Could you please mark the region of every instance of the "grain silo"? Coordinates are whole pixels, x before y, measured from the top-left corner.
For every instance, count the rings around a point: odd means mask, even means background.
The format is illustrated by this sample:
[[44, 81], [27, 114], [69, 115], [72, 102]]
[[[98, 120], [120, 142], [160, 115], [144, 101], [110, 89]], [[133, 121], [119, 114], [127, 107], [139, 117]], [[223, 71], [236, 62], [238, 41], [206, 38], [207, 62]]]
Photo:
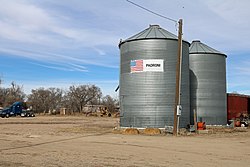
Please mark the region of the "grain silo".
[[189, 56], [190, 76], [190, 86], [191, 122], [193, 122], [193, 111], [195, 110], [197, 113], [197, 121], [206, 122], [207, 125], [224, 125], [227, 123], [226, 94], [226, 55], [204, 44], [199, 41], [192, 41], [190, 48]]
[[[120, 89], [119, 93], [121, 114], [120, 123], [121, 127], [135, 127], [140, 128], [153, 127], [162, 128], [166, 126], [173, 126], [175, 94], [176, 84], [176, 68], [178, 45], [178, 40], [175, 35], [163, 29], [158, 25], [150, 25], [150, 27], [139, 33], [125, 40], [120, 42], [119, 46], [120, 50]], [[190, 110], [189, 77], [189, 43], [183, 40], [183, 47], [182, 51], [183, 55], [181, 95], [182, 114], [180, 118], [180, 127], [185, 127], [190, 121]]]

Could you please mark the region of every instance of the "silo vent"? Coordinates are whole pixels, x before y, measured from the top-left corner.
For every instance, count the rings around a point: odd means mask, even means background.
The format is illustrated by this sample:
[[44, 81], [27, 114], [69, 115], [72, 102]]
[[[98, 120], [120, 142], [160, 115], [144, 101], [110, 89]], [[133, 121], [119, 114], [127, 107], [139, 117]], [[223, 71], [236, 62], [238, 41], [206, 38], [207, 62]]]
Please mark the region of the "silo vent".
[[194, 40], [191, 42], [202, 42], [199, 40]]
[[158, 25], [151, 25], [148, 27], [152, 28], [150, 27], [154, 28], [152, 27], [156, 28], [160, 28], [160, 26]]

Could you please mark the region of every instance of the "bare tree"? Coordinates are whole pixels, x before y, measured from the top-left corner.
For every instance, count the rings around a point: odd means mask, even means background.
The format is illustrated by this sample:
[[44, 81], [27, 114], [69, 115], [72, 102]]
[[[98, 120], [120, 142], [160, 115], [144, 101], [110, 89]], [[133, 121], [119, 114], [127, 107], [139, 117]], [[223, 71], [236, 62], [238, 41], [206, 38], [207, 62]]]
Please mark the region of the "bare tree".
[[2, 105], [4, 107], [8, 106], [17, 101], [23, 101], [25, 97], [25, 93], [23, 91], [23, 87], [19, 85], [18, 85], [14, 82], [12, 82], [10, 88], [1, 88], [0, 86], [0, 105]]
[[53, 110], [57, 110], [61, 107], [62, 107], [63, 91], [62, 89], [56, 88], [49, 88], [48, 90], [50, 91], [49, 102], [49, 107], [51, 111]]
[[34, 111], [37, 112], [42, 112], [44, 113], [59, 109], [61, 106], [63, 92], [61, 89], [57, 88], [49, 88], [47, 89], [41, 88], [37, 89], [33, 89], [32, 92], [28, 97], [29, 106], [30, 105], [31, 105]]
[[5, 99], [6, 95], [6, 89], [0, 87], [0, 106], [4, 106]]
[[84, 106], [88, 104], [92, 104], [100, 99], [102, 95], [100, 88], [94, 85], [86, 85], [74, 86], [75, 85], [71, 86], [70, 87], [66, 97], [67, 101], [68, 108], [74, 112], [80, 112], [82, 111]]
[[28, 97], [28, 101], [29, 105], [31, 105], [33, 110], [36, 112], [44, 112], [44, 113], [49, 110], [48, 107], [47, 102], [48, 104], [48, 98], [47, 98], [49, 95], [49, 91], [44, 89], [45, 88], [40, 88], [38, 89], [32, 89], [31, 93]]
[[114, 98], [113, 99], [110, 95], [106, 95], [106, 96], [102, 98], [102, 106], [103, 104], [106, 108], [107, 106], [108, 111], [112, 113], [115, 112], [117, 112], [117, 110], [119, 103], [118, 105], [118, 100]]

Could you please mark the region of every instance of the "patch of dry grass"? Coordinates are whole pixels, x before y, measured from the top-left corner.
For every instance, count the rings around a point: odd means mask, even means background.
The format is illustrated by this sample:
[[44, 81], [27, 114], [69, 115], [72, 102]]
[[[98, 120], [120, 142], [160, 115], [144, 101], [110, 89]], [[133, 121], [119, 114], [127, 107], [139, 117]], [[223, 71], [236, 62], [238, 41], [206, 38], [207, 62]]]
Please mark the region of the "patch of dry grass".
[[147, 128], [143, 130], [143, 134], [150, 135], [157, 135], [161, 134], [161, 130], [157, 128]]
[[139, 130], [134, 128], [126, 128], [123, 132], [122, 134], [131, 135], [138, 135], [139, 134]]

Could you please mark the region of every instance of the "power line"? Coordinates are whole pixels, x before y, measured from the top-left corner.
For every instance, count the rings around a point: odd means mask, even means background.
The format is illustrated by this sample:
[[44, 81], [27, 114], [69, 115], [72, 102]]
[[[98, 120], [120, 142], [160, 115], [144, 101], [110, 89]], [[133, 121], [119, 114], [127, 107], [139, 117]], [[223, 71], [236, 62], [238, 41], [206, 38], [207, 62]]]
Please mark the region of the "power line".
[[178, 21], [171, 18], [165, 16], [157, 13], [140, 5], [133, 2], [129, 0], [125, 0], [128, 2], [138, 7], [151, 13], [158, 16], [168, 20], [171, 21], [173, 21], [175, 23], [179, 22]]

